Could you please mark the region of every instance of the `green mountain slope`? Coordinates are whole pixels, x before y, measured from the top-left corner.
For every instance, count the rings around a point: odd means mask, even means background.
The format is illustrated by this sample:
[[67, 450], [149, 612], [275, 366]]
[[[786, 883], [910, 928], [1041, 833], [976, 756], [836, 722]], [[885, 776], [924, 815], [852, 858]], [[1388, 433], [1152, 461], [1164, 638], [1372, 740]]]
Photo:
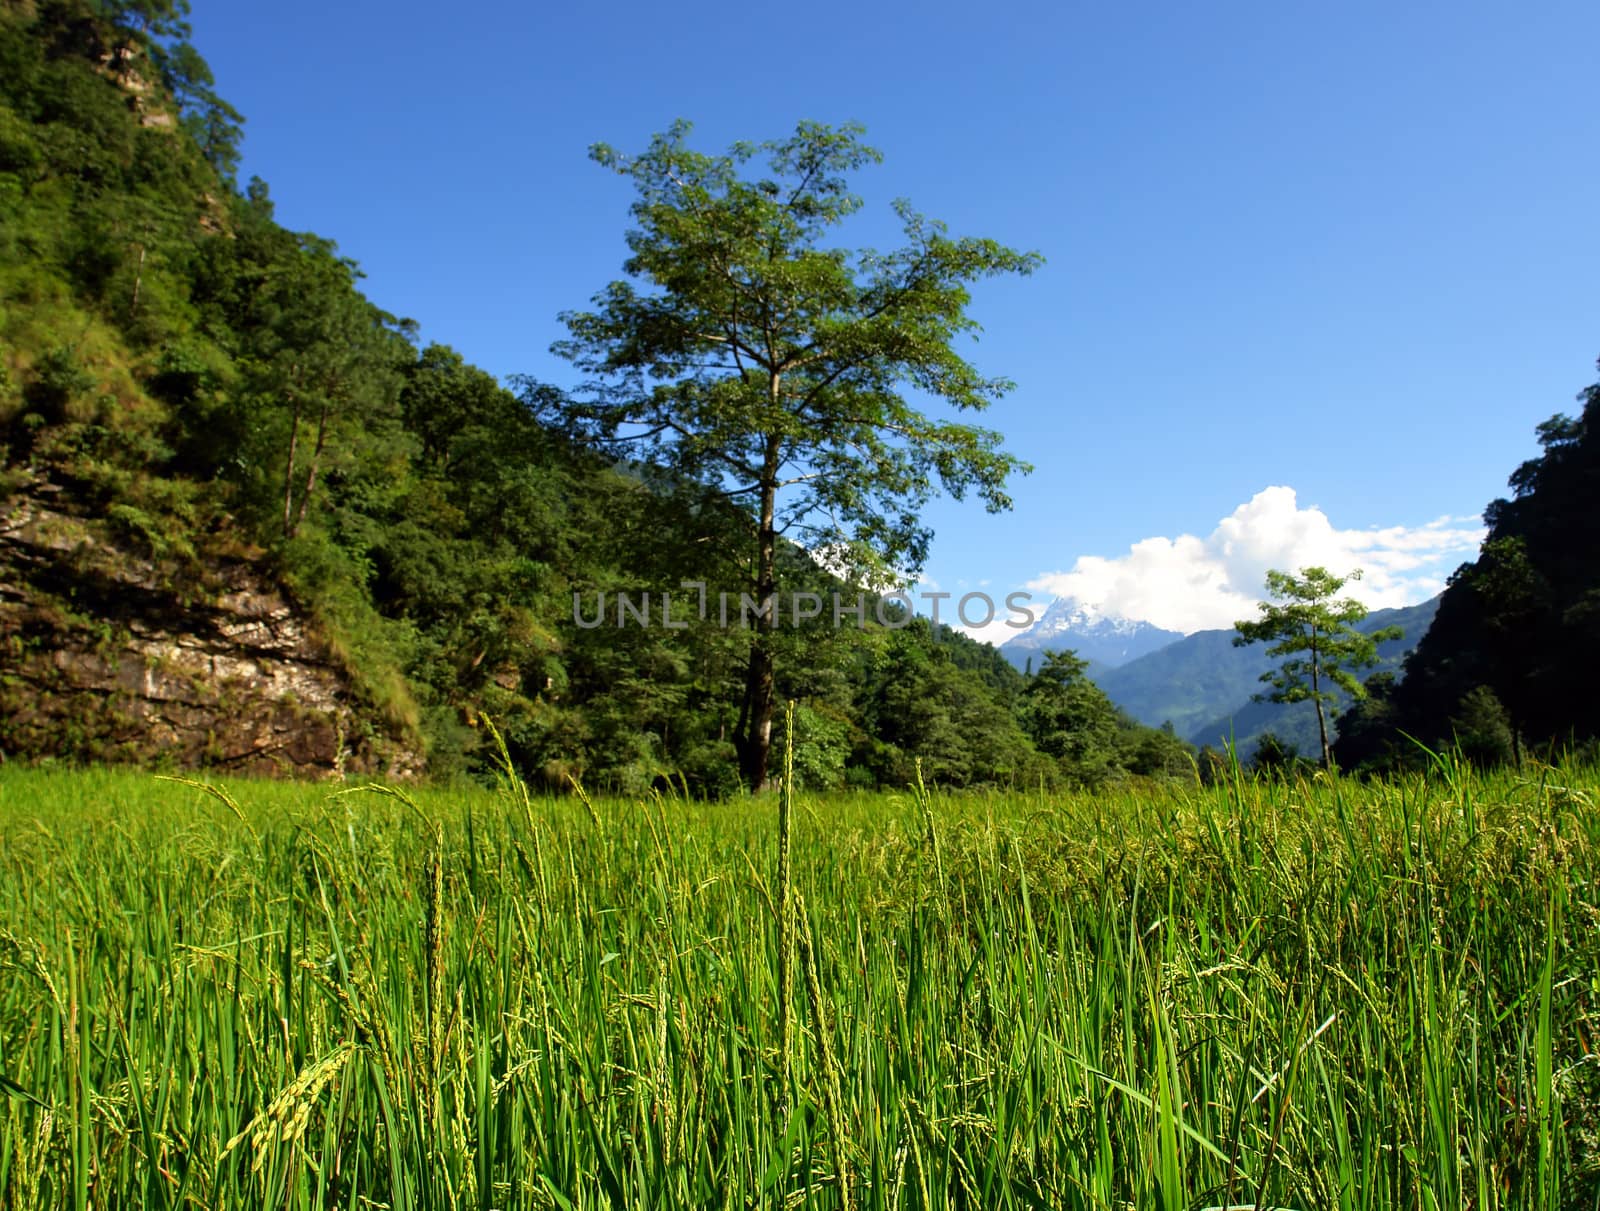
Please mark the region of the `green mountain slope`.
[[[1290, 706], [1252, 702], [1252, 696], [1261, 690], [1260, 676], [1273, 665], [1264, 645], [1234, 647], [1232, 630], [1201, 631], [1101, 676], [1098, 682], [1114, 702], [1140, 722], [1154, 727], [1170, 720], [1176, 732], [1196, 745], [1217, 745], [1231, 735], [1242, 750], [1248, 752], [1261, 733], [1270, 730], [1297, 745], [1303, 753], [1316, 750], [1315, 714], [1309, 704]], [[1398, 670], [1406, 653], [1413, 649], [1431, 624], [1438, 605], [1438, 597], [1416, 606], [1372, 612], [1359, 628], [1367, 632], [1391, 625], [1402, 627], [1403, 638], [1379, 645], [1380, 664], [1371, 671]]]

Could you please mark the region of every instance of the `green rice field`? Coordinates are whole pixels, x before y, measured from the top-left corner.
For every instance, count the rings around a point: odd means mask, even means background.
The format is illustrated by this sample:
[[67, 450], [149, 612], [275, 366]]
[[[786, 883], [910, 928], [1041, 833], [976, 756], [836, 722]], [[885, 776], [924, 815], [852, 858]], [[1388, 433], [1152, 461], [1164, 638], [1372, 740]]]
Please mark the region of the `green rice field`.
[[513, 777], [497, 791], [162, 780], [142, 772], [0, 768], [0, 1202], [6, 1208], [1463, 1208], [1600, 1207], [1600, 770], [1576, 765], [1476, 776], [1442, 759], [1426, 777], [1383, 785], [1328, 779], [1060, 794], [768, 796], [722, 804], [531, 797]]

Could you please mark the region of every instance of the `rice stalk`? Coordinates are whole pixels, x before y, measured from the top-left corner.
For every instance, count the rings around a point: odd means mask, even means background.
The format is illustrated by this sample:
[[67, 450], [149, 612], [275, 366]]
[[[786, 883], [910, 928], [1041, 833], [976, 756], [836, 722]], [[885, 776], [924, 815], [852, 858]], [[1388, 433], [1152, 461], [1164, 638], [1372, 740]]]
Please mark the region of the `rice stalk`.
[[812, 1023], [812, 1032], [819, 1051], [824, 1106], [830, 1131], [842, 1211], [850, 1211], [852, 1204], [852, 1168], [850, 1162], [850, 1142], [845, 1120], [839, 1066], [834, 1054], [831, 1023], [821, 989], [818, 963], [805, 897], [795, 890], [794, 897], [801, 962], [804, 970]]

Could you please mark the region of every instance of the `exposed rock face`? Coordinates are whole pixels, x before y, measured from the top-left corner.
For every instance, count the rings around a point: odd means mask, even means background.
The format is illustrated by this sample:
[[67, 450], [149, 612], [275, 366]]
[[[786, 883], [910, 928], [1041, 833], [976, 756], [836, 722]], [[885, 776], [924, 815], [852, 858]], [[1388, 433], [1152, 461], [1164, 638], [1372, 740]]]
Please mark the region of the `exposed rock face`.
[[208, 766], [255, 774], [333, 775], [364, 770], [401, 778], [416, 773], [421, 761], [360, 711], [349, 676], [336, 664], [310, 621], [283, 596], [256, 561], [240, 557], [180, 573], [107, 538], [99, 527], [30, 498], [13, 500], [0, 515], [0, 755], [164, 763], [182, 767]]

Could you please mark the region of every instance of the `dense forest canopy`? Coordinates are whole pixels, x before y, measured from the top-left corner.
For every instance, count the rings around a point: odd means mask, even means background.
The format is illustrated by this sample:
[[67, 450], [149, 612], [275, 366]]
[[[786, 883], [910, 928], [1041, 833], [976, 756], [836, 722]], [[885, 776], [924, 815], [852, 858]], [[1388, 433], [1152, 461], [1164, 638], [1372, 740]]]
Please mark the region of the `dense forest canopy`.
[[1403, 679], [1380, 682], [1374, 695], [1347, 718], [1341, 760], [1352, 765], [1403, 759], [1406, 750], [1396, 734], [1401, 732], [1435, 746], [1458, 745], [1473, 758], [1486, 763], [1519, 760], [1527, 747], [1541, 753], [1592, 744], [1600, 734], [1600, 702], [1595, 695], [1595, 677], [1600, 668], [1600, 383], [1579, 393], [1579, 415], [1557, 414], [1537, 428], [1541, 454], [1521, 464], [1510, 477], [1511, 498], [1496, 499], [1484, 510], [1488, 533], [1477, 560], [1461, 566], [1450, 579], [1433, 625], [1407, 663]]

